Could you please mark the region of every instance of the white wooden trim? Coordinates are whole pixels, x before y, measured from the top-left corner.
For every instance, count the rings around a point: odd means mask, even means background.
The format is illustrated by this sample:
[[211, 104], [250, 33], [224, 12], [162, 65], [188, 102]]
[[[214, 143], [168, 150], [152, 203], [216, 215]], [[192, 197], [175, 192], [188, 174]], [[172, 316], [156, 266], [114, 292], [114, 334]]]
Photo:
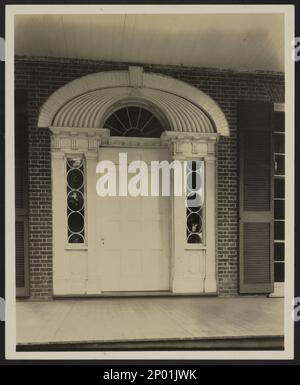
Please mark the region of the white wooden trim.
[[206, 213], [205, 218], [206, 240], [207, 249], [206, 250], [206, 257], [205, 280], [205, 284], [204, 291], [207, 293], [214, 293], [217, 291], [216, 268], [216, 250], [215, 246], [216, 242], [216, 177], [216, 160], [214, 156], [206, 156], [205, 159], [205, 192], [206, 190], [205, 199], [205, 203]]
[[[107, 95], [105, 104], [112, 98], [114, 99], [107, 108], [103, 108], [99, 113], [95, 122], [101, 122], [101, 116], [105, 116], [107, 109], [111, 109], [113, 104], [126, 99], [134, 97], [135, 100], [147, 100], [158, 107], [162, 114], [166, 116], [170, 122], [170, 129], [177, 131], [193, 131], [198, 132], [203, 130], [203, 125], [207, 126], [209, 121], [213, 122], [215, 129], [220, 135], [229, 136], [229, 126], [226, 118], [223, 112], [217, 103], [209, 96], [197, 88], [186, 83], [170, 77], [158, 74], [150, 73], [144, 73], [142, 68], [130, 67], [128, 71], [110, 71], [91, 74], [75, 80], [62, 87], [56, 91], [46, 100], [41, 109], [38, 121], [38, 127], [49, 127], [53, 125], [54, 119], [58, 112], [64, 113], [64, 107], [72, 100], [86, 94], [96, 91], [106, 90]], [[71, 116], [67, 108], [66, 114], [66, 118], [70, 118]], [[184, 118], [176, 120], [178, 114]], [[83, 120], [90, 121], [90, 115]], [[169, 109], [175, 110], [170, 114]], [[164, 100], [164, 103], [160, 103], [160, 99]], [[164, 107], [167, 102], [168, 108]], [[121, 95], [124, 90], [125, 94]]]
[[217, 292], [216, 245], [216, 176], [215, 153], [215, 144], [219, 135], [197, 135], [190, 133], [175, 134], [174, 132], [165, 132], [162, 136], [163, 142], [167, 142], [169, 146], [171, 160], [178, 160], [182, 162], [193, 159], [203, 159], [205, 163], [205, 216], [204, 221], [205, 231], [205, 242], [202, 244], [195, 244], [189, 245], [186, 241], [186, 197], [173, 197], [171, 201], [172, 210], [171, 215], [171, 289], [173, 293], [210, 293], [214, 294]]
[[[210, 293], [215, 294], [217, 290], [216, 247], [216, 173], [215, 156], [216, 144], [219, 135], [211, 133], [185, 133], [164, 132], [160, 139], [111, 137], [106, 129], [95, 129], [90, 132], [86, 129], [65, 127], [51, 127], [53, 195], [53, 257], [54, 295], [101, 295], [101, 277], [99, 277], [99, 236], [95, 225], [96, 187], [96, 166], [102, 147], [121, 147], [169, 148], [170, 160], [178, 160], [182, 162], [193, 159], [203, 159], [206, 167], [205, 196], [205, 244], [186, 245], [186, 198], [184, 194], [180, 197], [171, 197], [170, 232], [170, 288], [173, 293]], [[86, 162], [86, 173], [88, 181], [86, 195], [86, 234], [89, 244], [66, 247], [66, 241], [64, 233], [61, 229], [64, 223], [66, 229], [66, 199], [61, 199], [65, 194], [65, 160], [68, 154], [83, 154]]]
[[269, 297], [283, 298], [285, 295], [285, 286], [284, 282], [274, 282], [274, 289], [273, 293], [270, 294]]

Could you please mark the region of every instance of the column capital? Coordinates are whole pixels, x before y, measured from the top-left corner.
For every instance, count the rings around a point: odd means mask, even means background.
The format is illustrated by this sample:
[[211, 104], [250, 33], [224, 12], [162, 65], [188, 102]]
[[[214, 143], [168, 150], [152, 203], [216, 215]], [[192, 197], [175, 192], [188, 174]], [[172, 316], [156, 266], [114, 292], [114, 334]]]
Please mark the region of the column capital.
[[62, 151], [52, 151], [51, 153], [52, 159], [55, 159], [60, 160], [64, 159], [65, 155], [66, 154]]
[[205, 159], [206, 163], [214, 163], [216, 162], [216, 158], [215, 156], [207, 155], [209, 156], [205, 156]]
[[214, 154], [214, 149], [215, 143], [218, 138], [218, 134], [212, 133], [199, 133], [185, 132], [165, 131], [161, 136], [161, 143], [166, 145], [166, 143], [169, 147], [171, 158], [180, 160], [197, 158], [201, 157], [205, 157], [209, 154]]

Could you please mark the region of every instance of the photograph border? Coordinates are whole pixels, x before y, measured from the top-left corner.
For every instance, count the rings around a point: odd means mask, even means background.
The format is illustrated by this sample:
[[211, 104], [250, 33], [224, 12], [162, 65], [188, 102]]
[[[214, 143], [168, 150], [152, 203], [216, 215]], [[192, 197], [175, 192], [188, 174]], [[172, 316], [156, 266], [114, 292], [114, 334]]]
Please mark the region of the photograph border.
[[[42, 360], [63, 360], [67, 359], [78, 360], [92, 360], [96, 359], [107, 360], [117, 359], [138, 360], [157, 360], [173, 359], [180, 360], [221, 360], [225, 359], [254, 360], [271, 360], [294, 359], [294, 323], [292, 318], [294, 294], [294, 206], [294, 148], [295, 140], [294, 131], [295, 123], [294, 118], [295, 76], [294, 63], [292, 59], [292, 40], [294, 36], [294, 23], [295, 19], [294, 6], [290, 4], [282, 5], [233, 5], [229, 4], [207, 5], [146, 5], [111, 5], [99, 4], [97, 5], [6, 5], [6, 24], [5, 33], [6, 37], [5, 58], [5, 198], [5, 208], [6, 212], [5, 223], [6, 232], [5, 237], [5, 275], [6, 311], [5, 334], [5, 355], [7, 359]], [[14, 127], [14, 15], [21, 14], [66, 14], [95, 13], [95, 11], [102, 14], [139, 13], [242, 13], [284, 13], [285, 17], [285, 110], [286, 148], [290, 148], [286, 155], [286, 229], [285, 234], [286, 238], [285, 253], [290, 256], [286, 260], [284, 305], [285, 309], [284, 327], [285, 349], [281, 351], [163, 351], [89, 352], [84, 351], [72, 352], [22, 352], [16, 351], [16, 328], [15, 267], [15, 221], [14, 178], [14, 132], [10, 127]]]

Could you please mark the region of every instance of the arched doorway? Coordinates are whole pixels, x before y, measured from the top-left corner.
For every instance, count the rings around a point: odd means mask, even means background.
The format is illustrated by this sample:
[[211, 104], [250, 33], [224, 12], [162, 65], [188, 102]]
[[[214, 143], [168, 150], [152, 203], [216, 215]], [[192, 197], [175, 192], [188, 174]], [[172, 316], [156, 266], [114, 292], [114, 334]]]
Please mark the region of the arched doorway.
[[[169, 77], [143, 72], [141, 67], [129, 67], [129, 71], [118, 71], [95, 74], [76, 80], [55, 92], [42, 107], [39, 119], [39, 127], [49, 127], [52, 133], [53, 240], [54, 295], [81, 294], [94, 295], [108, 292], [147, 291], [169, 291], [175, 293], [215, 293], [217, 289], [215, 231], [216, 190], [215, 147], [218, 135], [229, 135], [227, 122], [220, 108], [211, 98], [195, 88]], [[99, 162], [107, 162], [116, 166], [116, 187], [120, 187], [120, 157], [125, 152], [127, 157], [123, 167], [134, 160], [147, 165], [154, 161], [178, 162], [191, 178], [201, 178], [201, 202], [194, 210], [187, 210], [187, 190], [180, 195], [162, 196], [126, 196], [119, 190], [116, 197], [98, 197], [96, 189], [98, 180], [97, 169]]]

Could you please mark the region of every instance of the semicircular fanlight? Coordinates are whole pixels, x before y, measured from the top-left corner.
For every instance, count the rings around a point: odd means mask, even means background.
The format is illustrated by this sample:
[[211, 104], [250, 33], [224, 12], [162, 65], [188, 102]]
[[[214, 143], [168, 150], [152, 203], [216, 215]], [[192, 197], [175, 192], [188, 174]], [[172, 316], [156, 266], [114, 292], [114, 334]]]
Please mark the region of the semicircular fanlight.
[[146, 109], [141, 107], [133, 106], [127, 106], [129, 107], [124, 107], [112, 113], [106, 121], [104, 125], [105, 128], [109, 128], [112, 136], [142, 137], [160, 137], [160, 136], [164, 130], [164, 128], [162, 124], [159, 120], [153, 113]]

